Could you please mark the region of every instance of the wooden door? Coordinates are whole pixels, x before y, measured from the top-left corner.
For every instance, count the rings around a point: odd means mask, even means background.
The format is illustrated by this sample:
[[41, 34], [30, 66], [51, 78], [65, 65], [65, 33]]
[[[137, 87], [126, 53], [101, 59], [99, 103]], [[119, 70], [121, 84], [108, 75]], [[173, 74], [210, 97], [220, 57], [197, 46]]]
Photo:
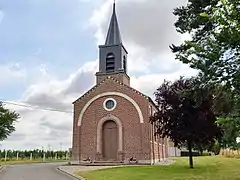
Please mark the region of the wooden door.
[[103, 136], [102, 140], [103, 144], [103, 159], [105, 160], [112, 161], [117, 160], [118, 141], [117, 124], [113, 121], [108, 121], [103, 124]]

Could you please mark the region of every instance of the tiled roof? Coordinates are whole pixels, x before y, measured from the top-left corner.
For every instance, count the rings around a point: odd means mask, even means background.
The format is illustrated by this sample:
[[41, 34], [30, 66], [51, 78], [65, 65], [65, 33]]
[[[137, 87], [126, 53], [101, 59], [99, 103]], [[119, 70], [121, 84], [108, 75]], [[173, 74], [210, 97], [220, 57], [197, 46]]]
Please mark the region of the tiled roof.
[[104, 79], [104, 80], [97, 84], [92, 88], [84, 94], [79, 98], [73, 102], [73, 104], [77, 101], [81, 99], [87, 95], [92, 92], [98, 87], [106, 81], [111, 79], [112, 80], [117, 83], [128, 88], [129, 89], [142, 96], [147, 99], [152, 101], [153, 102], [150, 97], [149, 97], [137, 90], [129, 86], [124, 84], [125, 83], [122, 83], [114, 78], [110, 76], [108, 76], [108, 77]]

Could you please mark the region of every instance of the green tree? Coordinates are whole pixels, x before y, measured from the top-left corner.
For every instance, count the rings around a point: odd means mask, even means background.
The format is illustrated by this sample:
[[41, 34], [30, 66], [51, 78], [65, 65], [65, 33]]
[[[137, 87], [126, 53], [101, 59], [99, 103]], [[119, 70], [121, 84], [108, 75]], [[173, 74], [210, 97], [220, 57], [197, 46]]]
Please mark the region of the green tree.
[[0, 101], [0, 141], [2, 141], [6, 139], [11, 133], [15, 131], [15, 124], [20, 117], [19, 114], [14, 111], [12, 111], [4, 107], [2, 103]]
[[216, 124], [216, 117], [214, 110], [214, 92], [210, 86], [202, 86], [198, 78], [193, 78], [187, 79], [182, 78], [172, 83], [166, 81], [159, 87], [155, 93], [156, 100], [158, 107], [159, 105], [160, 110], [154, 114], [154, 116], [150, 118], [152, 122], [158, 122], [154, 124], [158, 124], [156, 133], [160, 135], [160, 137], [167, 137], [171, 139], [174, 143], [175, 147], [179, 147], [186, 144], [189, 151], [189, 165], [191, 169], [193, 166], [192, 149], [197, 146], [202, 146], [209, 145], [222, 135], [221, 127]]
[[[174, 10], [174, 15], [178, 17], [175, 26], [177, 31], [182, 34], [187, 33], [191, 35], [191, 39], [183, 42], [179, 45], [171, 45], [170, 47], [173, 53], [175, 53], [177, 59], [195, 69], [199, 70], [204, 82], [216, 83], [217, 82], [222, 84], [229, 89], [226, 93], [230, 93], [228, 108], [228, 113], [218, 115], [219, 120], [218, 122], [223, 126], [224, 132], [223, 138], [218, 140], [222, 147], [232, 147], [236, 146], [235, 139], [240, 133], [238, 127], [240, 115], [240, 37], [240, 0], [189, 0], [186, 6], [179, 7]], [[223, 107], [219, 106], [215, 106], [219, 110], [227, 107]]]
[[240, 18], [240, 0], [189, 0], [188, 6], [179, 7], [174, 10], [174, 15], [178, 16], [178, 19], [175, 24], [176, 30], [181, 34], [187, 33], [191, 34], [191, 40], [186, 40], [180, 45], [175, 45], [169, 46], [175, 54], [176, 52], [176, 59], [188, 64], [193, 68], [200, 70], [204, 76], [206, 81], [219, 82], [224, 82], [229, 87], [234, 89], [239, 95], [240, 91]]
[[237, 145], [236, 138], [240, 136], [240, 126], [239, 105], [239, 101], [238, 96], [233, 90], [225, 88], [227, 87], [220, 85], [216, 88], [215, 92], [219, 95], [216, 95], [221, 98], [216, 98], [215, 108], [215, 112], [218, 112], [218, 118], [217, 123], [220, 124], [223, 130], [223, 136], [219, 139], [217, 140], [220, 147], [225, 148], [237, 148]]
[[219, 141], [221, 145], [221, 147], [225, 148], [229, 148], [236, 149], [238, 148], [238, 144], [236, 140], [239, 136], [240, 138], [240, 118], [238, 117], [228, 117], [224, 118], [220, 118], [219, 117], [218, 122], [223, 128], [224, 132], [223, 136]]

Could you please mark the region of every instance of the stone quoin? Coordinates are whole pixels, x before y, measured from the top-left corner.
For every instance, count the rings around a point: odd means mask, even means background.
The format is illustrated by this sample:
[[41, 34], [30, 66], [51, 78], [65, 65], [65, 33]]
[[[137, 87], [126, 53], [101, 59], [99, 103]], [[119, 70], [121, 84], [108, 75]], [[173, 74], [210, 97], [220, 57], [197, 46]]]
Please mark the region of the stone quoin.
[[130, 78], [127, 69], [127, 57], [128, 53], [122, 42], [116, 14], [115, 2], [113, 6], [113, 11], [106, 39], [105, 44], [99, 46], [99, 70], [96, 74], [96, 85], [74, 102], [73, 132], [72, 161], [82, 161], [88, 159], [95, 161], [112, 161], [120, 162], [127, 161], [132, 158], [136, 159], [140, 163], [149, 163], [153, 164], [167, 158], [168, 156], [168, 139], [162, 139], [155, 135], [155, 126], [149, 122], [149, 117], [158, 110], [151, 98], [136, 90], [130, 86]]

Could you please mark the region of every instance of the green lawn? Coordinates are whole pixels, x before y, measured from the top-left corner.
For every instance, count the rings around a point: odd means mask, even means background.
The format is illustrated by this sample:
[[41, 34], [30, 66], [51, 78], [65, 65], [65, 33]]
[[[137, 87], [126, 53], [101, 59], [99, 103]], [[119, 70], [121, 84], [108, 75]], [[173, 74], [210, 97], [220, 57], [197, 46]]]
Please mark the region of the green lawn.
[[152, 166], [130, 167], [120, 167], [109, 169], [98, 170], [90, 172], [79, 173], [79, 175], [89, 180], [240, 180], [240, 159], [234, 159], [215, 156], [211, 157], [198, 157], [194, 158], [194, 169], [188, 169], [188, 158], [178, 158], [175, 164], [170, 166]]

